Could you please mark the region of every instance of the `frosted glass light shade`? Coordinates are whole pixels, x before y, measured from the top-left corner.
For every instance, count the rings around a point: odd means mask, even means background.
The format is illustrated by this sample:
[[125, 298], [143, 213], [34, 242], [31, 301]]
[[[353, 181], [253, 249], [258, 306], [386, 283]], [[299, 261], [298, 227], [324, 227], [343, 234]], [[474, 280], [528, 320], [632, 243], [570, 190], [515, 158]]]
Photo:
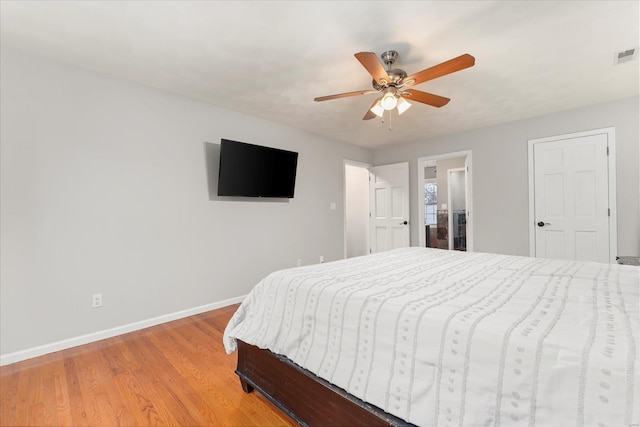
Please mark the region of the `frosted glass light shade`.
[[397, 104], [398, 100], [394, 94], [390, 92], [387, 92], [382, 98], [380, 102], [383, 109], [386, 110], [391, 110], [395, 108]]
[[379, 101], [369, 110], [371, 111], [379, 117], [382, 117], [385, 110], [384, 109], [381, 105], [380, 101]]
[[398, 113], [401, 114], [405, 112], [407, 110], [413, 105], [404, 99], [405, 98], [399, 97], [397, 104]]

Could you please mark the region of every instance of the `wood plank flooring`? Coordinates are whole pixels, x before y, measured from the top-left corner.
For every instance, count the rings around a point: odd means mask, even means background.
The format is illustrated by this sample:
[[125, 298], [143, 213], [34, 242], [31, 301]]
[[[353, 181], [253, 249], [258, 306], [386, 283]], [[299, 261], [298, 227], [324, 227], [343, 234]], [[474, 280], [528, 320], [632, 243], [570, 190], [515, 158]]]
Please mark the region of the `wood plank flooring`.
[[0, 426], [291, 426], [297, 424], [257, 392], [247, 394], [242, 391], [238, 378], [234, 373], [237, 356], [225, 354], [222, 342], [223, 329], [237, 307], [235, 305], [112, 338], [9, 365], [0, 367]]

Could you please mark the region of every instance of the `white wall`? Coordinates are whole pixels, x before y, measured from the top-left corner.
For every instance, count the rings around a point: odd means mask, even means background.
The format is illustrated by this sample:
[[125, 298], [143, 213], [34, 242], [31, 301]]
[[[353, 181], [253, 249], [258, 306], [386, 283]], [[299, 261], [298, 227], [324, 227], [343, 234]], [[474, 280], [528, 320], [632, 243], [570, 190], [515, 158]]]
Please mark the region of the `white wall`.
[[369, 172], [367, 168], [349, 164], [345, 164], [345, 186], [346, 246], [346, 258], [364, 255], [369, 253], [368, 235], [369, 231]]
[[[0, 348], [3, 355], [244, 295], [266, 274], [275, 270], [295, 266], [299, 257], [305, 264], [318, 262], [320, 254], [328, 261], [343, 258], [343, 158], [371, 163], [371, 152], [294, 129], [130, 83], [37, 58], [19, 51], [1, 50], [1, 152], [0, 249], [2, 256], [0, 275]], [[293, 150], [300, 152], [295, 198], [287, 203], [256, 201], [209, 201], [205, 165], [204, 141], [217, 142], [223, 138]], [[104, 307], [90, 309], [91, 293], [103, 292]], [[330, 202], [337, 202], [337, 209], [330, 210]]]
[[[527, 141], [532, 139], [612, 126], [616, 128], [617, 171], [618, 255], [638, 256], [640, 252], [639, 166], [640, 116], [638, 96], [625, 99], [476, 130], [378, 150], [374, 151], [374, 165], [379, 165], [406, 161], [410, 161], [410, 176], [411, 194], [416, 194], [417, 176], [417, 158], [465, 150], [473, 150], [473, 161], [474, 251], [529, 255], [528, 230], [528, 198]], [[412, 245], [418, 245], [417, 221], [412, 221]], [[417, 218], [417, 202], [411, 202], [411, 216]]]

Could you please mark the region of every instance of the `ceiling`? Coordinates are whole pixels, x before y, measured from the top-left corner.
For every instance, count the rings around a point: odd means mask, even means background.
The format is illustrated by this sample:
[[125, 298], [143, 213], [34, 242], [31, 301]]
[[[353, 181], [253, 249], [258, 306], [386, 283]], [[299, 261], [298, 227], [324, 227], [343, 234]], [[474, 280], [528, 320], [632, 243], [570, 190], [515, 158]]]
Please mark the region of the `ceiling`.
[[[639, 1], [249, 1], [0, 1], [0, 41], [4, 45], [33, 52], [58, 60], [332, 138], [370, 148], [423, 140], [429, 138], [618, 99], [639, 94], [639, 61], [614, 66], [616, 52], [639, 46]], [[420, 90], [451, 98], [451, 102], [440, 109], [417, 103], [402, 116], [392, 116], [392, 131], [378, 120], [361, 121], [377, 94], [314, 103], [314, 97], [371, 88], [371, 77], [352, 55], [363, 50], [379, 54], [392, 48], [401, 56], [394, 66], [411, 74], [467, 52], [477, 59], [474, 67], [415, 86]]]

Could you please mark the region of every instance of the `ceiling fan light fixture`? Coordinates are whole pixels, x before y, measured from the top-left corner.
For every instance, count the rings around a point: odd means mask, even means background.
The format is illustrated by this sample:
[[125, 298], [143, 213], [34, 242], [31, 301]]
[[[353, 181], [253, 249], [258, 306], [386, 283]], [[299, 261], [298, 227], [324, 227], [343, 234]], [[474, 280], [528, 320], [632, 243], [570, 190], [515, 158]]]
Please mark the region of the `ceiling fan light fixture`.
[[382, 117], [385, 110], [382, 106], [380, 101], [379, 101], [373, 105], [374, 106], [370, 108], [370, 111], [374, 113], [376, 116], [381, 117]]
[[394, 93], [390, 91], [388, 91], [382, 98], [380, 102], [381, 105], [384, 110], [392, 110], [397, 107], [398, 99]]
[[397, 104], [398, 114], [402, 114], [412, 106], [412, 104], [407, 101], [402, 97], [399, 97], [398, 100]]

